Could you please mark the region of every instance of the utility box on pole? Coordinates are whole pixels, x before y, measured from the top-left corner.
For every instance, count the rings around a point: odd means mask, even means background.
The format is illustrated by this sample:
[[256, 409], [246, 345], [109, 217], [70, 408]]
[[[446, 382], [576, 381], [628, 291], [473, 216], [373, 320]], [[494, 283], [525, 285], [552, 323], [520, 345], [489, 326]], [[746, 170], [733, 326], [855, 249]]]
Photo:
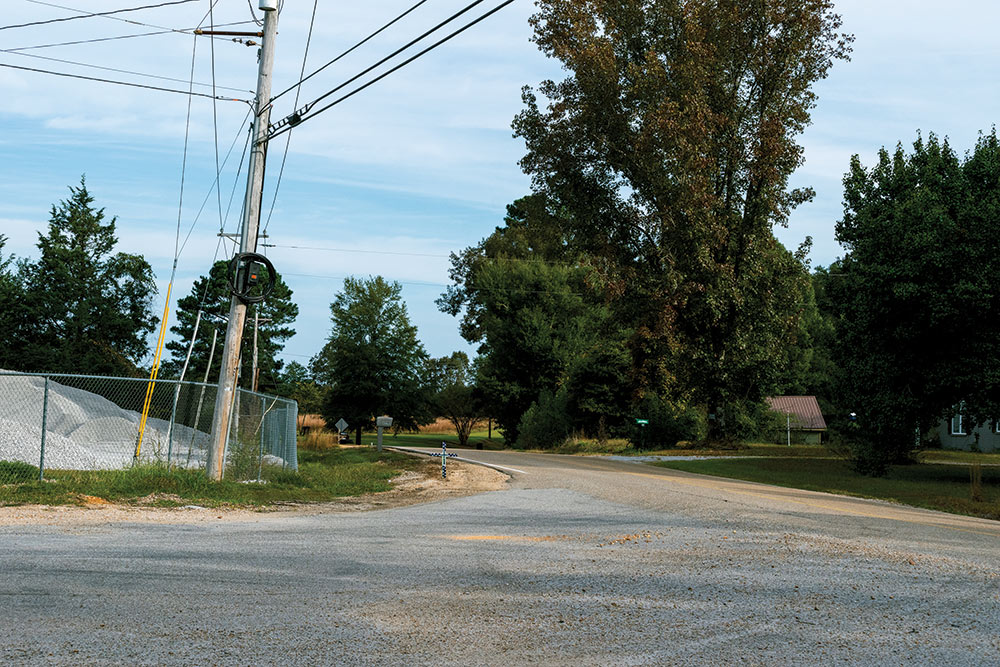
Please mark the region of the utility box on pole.
[[[245, 203], [245, 216], [241, 225], [240, 254], [256, 251], [261, 206], [266, 146], [265, 137], [269, 126], [271, 85], [276, 30], [278, 17], [277, 0], [259, 0], [259, 7], [264, 13], [263, 32], [259, 54], [259, 67], [252, 136], [252, 146]], [[207, 476], [214, 480], [221, 480], [224, 472], [226, 445], [228, 441], [235, 395], [241, 344], [247, 309], [247, 304], [233, 295], [231, 303], [224, 347], [206, 468]]]

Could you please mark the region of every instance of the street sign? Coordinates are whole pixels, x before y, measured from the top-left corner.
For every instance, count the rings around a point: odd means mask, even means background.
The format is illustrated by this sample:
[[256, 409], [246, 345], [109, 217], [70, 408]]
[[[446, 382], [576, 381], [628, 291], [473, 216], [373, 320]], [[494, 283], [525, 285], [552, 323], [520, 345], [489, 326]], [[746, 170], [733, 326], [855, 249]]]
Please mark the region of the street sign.
[[648, 425], [649, 421], [646, 419], [636, 419], [636, 424], [640, 425], [641, 426]]
[[393, 420], [391, 417], [385, 416], [380, 416], [382, 417], [377, 417], [376, 422], [377, 427], [381, 427], [386, 428], [392, 426]]
[[342, 418], [337, 421], [335, 425], [339, 432], [344, 432], [348, 427], [348, 423]]

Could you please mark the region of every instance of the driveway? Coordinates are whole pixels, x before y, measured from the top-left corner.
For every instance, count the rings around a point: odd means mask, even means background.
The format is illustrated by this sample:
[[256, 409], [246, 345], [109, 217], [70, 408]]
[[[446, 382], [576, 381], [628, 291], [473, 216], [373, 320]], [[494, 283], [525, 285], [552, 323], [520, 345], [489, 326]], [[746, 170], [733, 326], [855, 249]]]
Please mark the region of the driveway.
[[128, 524], [0, 527], [0, 663], [33, 664], [601, 664], [901, 664], [996, 665], [1000, 657], [1000, 524], [868, 501], [706, 477], [637, 464], [589, 458], [495, 452], [462, 452], [463, 456], [508, 469], [512, 477], [508, 490], [390, 510], [311, 516], [264, 514], [245, 520], [166, 525]]

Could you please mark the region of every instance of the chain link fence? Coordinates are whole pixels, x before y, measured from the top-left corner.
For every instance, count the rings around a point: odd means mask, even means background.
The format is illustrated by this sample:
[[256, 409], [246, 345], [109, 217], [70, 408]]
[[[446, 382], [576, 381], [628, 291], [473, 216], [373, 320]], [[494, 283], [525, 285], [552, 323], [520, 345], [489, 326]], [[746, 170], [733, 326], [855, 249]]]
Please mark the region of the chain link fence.
[[[118, 470], [140, 464], [205, 470], [217, 385], [157, 379], [149, 396], [148, 416], [143, 427], [142, 412], [150, 387], [149, 379], [53, 374], [32, 374], [0, 371], [0, 493], [10, 485], [45, 479], [48, 472]], [[225, 478], [240, 481], [260, 479], [264, 470], [276, 467], [297, 470], [296, 428], [297, 405], [295, 401], [240, 389], [236, 398], [227, 441]]]

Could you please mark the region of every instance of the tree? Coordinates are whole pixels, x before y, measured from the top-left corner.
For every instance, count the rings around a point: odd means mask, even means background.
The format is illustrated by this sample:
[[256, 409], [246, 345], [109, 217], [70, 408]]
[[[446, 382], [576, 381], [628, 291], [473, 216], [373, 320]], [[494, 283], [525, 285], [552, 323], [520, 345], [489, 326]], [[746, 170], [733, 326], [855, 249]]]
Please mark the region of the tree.
[[156, 289], [152, 269], [141, 255], [113, 252], [118, 240], [115, 233], [117, 217], [105, 222], [104, 209], [93, 208], [93, 200], [82, 177], [79, 187], [70, 187], [71, 197], [52, 207], [47, 235], [38, 234], [38, 262], [20, 262], [19, 272], [23, 287], [24, 318], [18, 348], [7, 363], [14, 369], [29, 371], [51, 371], [132, 376], [139, 373], [138, 366], [148, 351], [147, 338], [159, 322], [151, 308]]
[[294, 400], [298, 403], [298, 410], [301, 415], [310, 414], [318, 414], [322, 411], [323, 389], [315, 380], [308, 369], [296, 361], [292, 361], [285, 368], [280, 377], [279, 385], [276, 391], [278, 395], [285, 396]]
[[314, 376], [328, 386], [322, 413], [328, 424], [343, 418], [356, 429], [356, 443], [360, 444], [362, 429], [374, 427], [375, 416], [386, 414], [392, 417], [394, 431], [414, 429], [431, 421], [428, 406], [428, 389], [421, 376], [427, 355], [417, 336], [417, 328], [410, 323], [398, 282], [389, 283], [379, 276], [370, 279], [346, 278], [343, 289], [331, 304], [332, 330], [328, 342], [313, 361]]
[[13, 256], [4, 257], [2, 252], [8, 238], [0, 234], [0, 369], [9, 369], [15, 367], [17, 358], [23, 346], [20, 336], [24, 333], [23, 328], [24, 317], [23, 312], [25, 301], [19, 274], [9, 269], [14, 260]]
[[841, 277], [833, 284], [839, 316], [839, 359], [843, 367], [844, 391], [859, 419], [854, 461], [861, 471], [883, 475], [888, 464], [905, 461], [915, 444], [915, 434], [932, 426], [964, 404], [965, 419], [975, 424], [1000, 415], [998, 392], [1000, 382], [1000, 250], [1000, 146], [995, 132], [980, 138], [972, 155], [963, 160], [933, 134], [925, 141], [918, 137], [909, 155], [898, 145], [893, 155], [882, 149], [877, 166], [867, 170], [855, 155], [845, 179], [844, 217], [836, 226], [837, 237], [847, 252], [840, 264]]
[[[203, 312], [187, 371], [186, 379], [202, 379], [212, 350], [213, 329], [218, 328], [217, 346], [209, 375], [211, 382], [216, 379], [221, 369], [221, 352], [225, 334], [225, 319], [229, 313], [231, 294], [228, 278], [228, 261], [218, 261], [212, 266], [208, 276], [201, 276], [194, 284], [189, 295], [178, 300], [177, 319], [170, 331], [178, 337], [165, 345], [173, 357], [164, 367], [164, 374], [179, 376], [185, 360], [199, 309]], [[298, 315], [299, 308], [292, 300], [292, 291], [278, 274], [273, 291], [264, 302], [249, 306], [242, 339], [240, 377], [246, 387], [253, 386], [254, 316], [258, 316], [259, 324], [257, 332], [258, 364], [258, 390], [273, 393], [280, 385], [283, 362], [276, 357], [295, 331], [291, 326]], [[266, 267], [261, 267], [261, 282], [269, 280]]]
[[797, 328], [797, 293], [805, 273], [773, 237], [772, 226], [785, 223], [792, 208], [813, 196], [810, 190], [788, 190], [788, 177], [802, 162], [802, 149], [795, 140], [809, 122], [816, 97], [810, 87], [826, 75], [834, 59], [848, 58], [851, 37], [838, 33], [841, 23], [829, 0], [633, 0], [618, 3], [542, 0], [532, 21], [537, 45], [548, 55], [558, 59], [571, 76], [560, 82], [544, 81], [538, 90], [549, 102], [542, 109], [532, 88], [524, 89], [525, 110], [514, 120], [515, 133], [526, 141], [527, 153], [521, 162], [536, 194], [558, 203], [565, 236], [579, 250], [594, 256], [609, 282], [623, 285], [615, 311], [632, 331], [629, 346], [638, 391], [686, 394], [718, 418], [710, 422], [709, 439], [728, 437], [739, 420], [729, 417], [762, 400], [779, 382], [786, 338]]

